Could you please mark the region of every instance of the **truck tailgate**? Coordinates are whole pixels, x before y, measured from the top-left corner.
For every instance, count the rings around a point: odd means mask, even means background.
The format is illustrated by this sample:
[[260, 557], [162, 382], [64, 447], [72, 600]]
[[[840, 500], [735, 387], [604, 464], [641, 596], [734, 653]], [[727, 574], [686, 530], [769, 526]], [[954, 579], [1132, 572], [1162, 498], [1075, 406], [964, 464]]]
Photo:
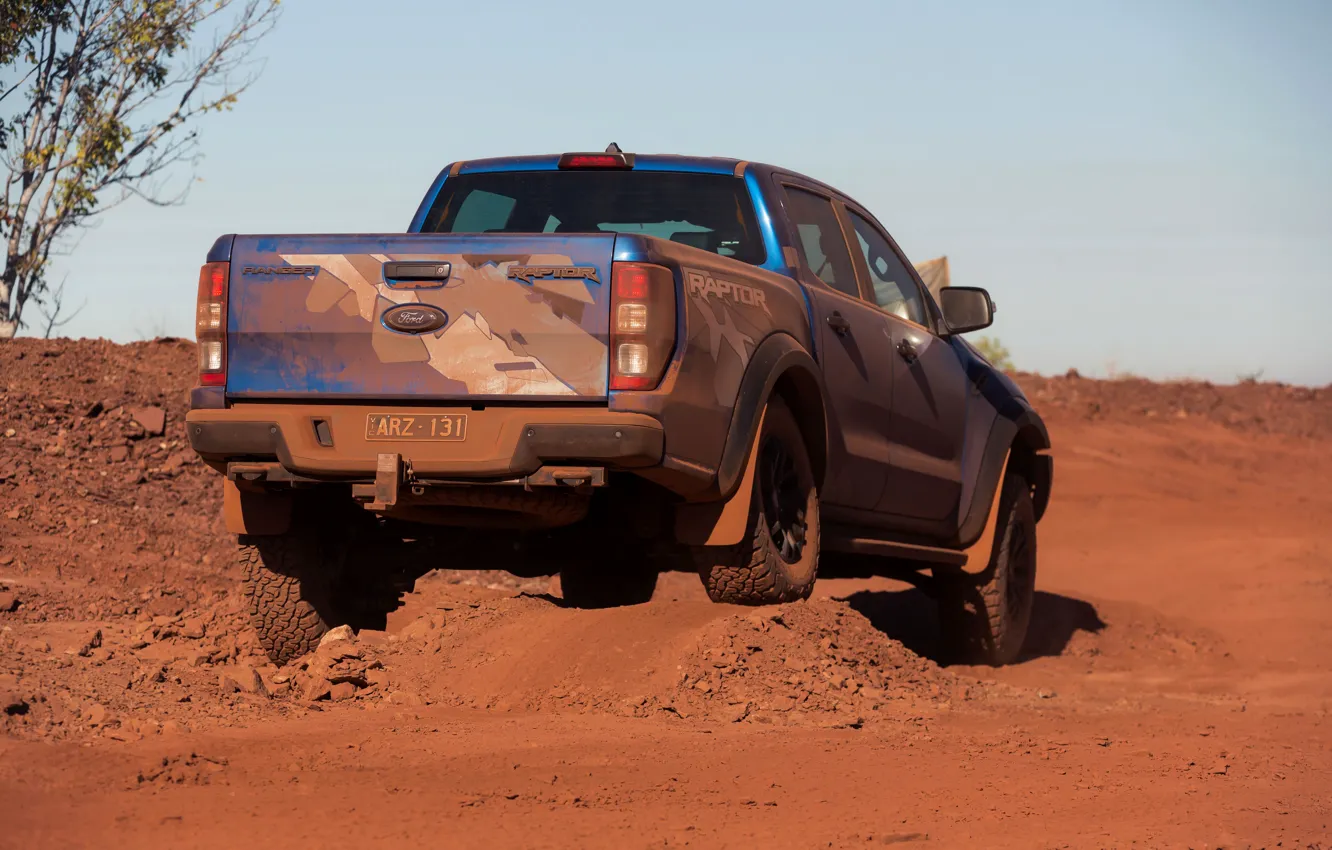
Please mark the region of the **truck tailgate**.
[[[605, 399], [608, 381], [609, 278], [615, 235], [412, 235], [236, 236], [230, 257], [226, 395], [238, 398], [342, 397], [481, 400], [514, 397], [583, 400]], [[396, 309], [400, 305], [423, 305], [423, 309]]]

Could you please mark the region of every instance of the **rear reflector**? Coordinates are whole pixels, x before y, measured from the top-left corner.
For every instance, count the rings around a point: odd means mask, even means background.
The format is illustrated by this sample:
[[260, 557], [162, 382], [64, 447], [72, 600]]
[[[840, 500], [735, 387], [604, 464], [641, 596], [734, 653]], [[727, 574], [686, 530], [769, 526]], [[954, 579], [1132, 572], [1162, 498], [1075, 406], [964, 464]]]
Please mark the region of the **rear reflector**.
[[659, 384], [671, 359], [676, 339], [676, 296], [674, 279], [670, 270], [660, 266], [635, 263], [617, 262], [612, 264], [612, 317], [611, 337], [612, 351], [610, 386], [611, 390], [651, 390]]
[[558, 167], [562, 169], [632, 169], [634, 165], [634, 155], [622, 153], [565, 153], [559, 160]]
[[203, 265], [199, 274], [196, 319], [196, 334], [199, 362], [199, 385], [204, 386], [225, 386], [226, 351], [227, 284], [229, 275], [229, 262], [214, 262]]

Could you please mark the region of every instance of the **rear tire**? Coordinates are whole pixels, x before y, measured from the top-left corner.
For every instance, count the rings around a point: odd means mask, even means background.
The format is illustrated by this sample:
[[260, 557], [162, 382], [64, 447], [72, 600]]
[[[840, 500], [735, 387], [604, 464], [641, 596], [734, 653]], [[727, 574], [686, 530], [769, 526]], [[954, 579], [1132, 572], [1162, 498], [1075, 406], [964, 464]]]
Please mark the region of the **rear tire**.
[[773, 397], [768, 403], [756, 448], [758, 454], [747, 528], [741, 543], [733, 546], [694, 547], [693, 553], [699, 574], [710, 599], [714, 602], [749, 605], [777, 604], [809, 598], [817, 577], [820, 538], [819, 501], [812, 465], [797, 420], [780, 397]]
[[314, 650], [323, 636], [331, 628], [348, 621], [335, 603], [333, 587], [338, 565], [316, 535], [308, 531], [292, 531], [279, 536], [240, 536], [238, 557], [243, 573], [245, 595], [252, 623], [270, 660], [280, 665]]
[[1019, 474], [1010, 473], [1005, 479], [998, 507], [999, 513], [995, 544], [985, 571], [979, 574], [937, 570], [935, 574], [942, 646], [945, 660], [954, 663], [1000, 666], [1015, 662], [1023, 648], [1034, 605], [1037, 558], [1036, 518], [1029, 485]]

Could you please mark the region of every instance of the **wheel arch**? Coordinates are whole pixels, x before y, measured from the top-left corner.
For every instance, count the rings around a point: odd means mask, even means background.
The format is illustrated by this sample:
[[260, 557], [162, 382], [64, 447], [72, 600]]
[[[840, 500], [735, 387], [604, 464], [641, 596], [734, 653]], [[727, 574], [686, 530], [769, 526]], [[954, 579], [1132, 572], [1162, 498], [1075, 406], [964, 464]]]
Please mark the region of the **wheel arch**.
[[717, 472], [715, 498], [728, 499], [734, 494], [743, 476], [759, 427], [764, 407], [774, 395], [780, 396], [795, 416], [808, 450], [818, 486], [822, 487], [827, 468], [828, 435], [824, 384], [817, 364], [793, 336], [783, 333], [774, 333], [763, 340], [756, 349], [743, 377]]
[[675, 532], [677, 541], [686, 545], [715, 546], [734, 545], [740, 541], [748, 515], [752, 488], [742, 485], [752, 480], [755, 448], [764, 413], [770, 399], [779, 397], [794, 416], [809, 455], [817, 489], [821, 489], [827, 469], [827, 434], [825, 393], [820, 372], [810, 356], [793, 337], [782, 332], [769, 336], [758, 346], [743, 377], [713, 487], [706, 497], [675, 507]]
[[1048, 505], [1053, 478], [1053, 460], [1046, 452], [1051, 446], [1048, 431], [1042, 419], [1029, 405], [1014, 399], [1010, 408], [1001, 411], [990, 431], [970, 504], [960, 506], [957, 536], [950, 544], [950, 548], [967, 549], [983, 536], [1006, 468], [1011, 467], [1022, 475], [1032, 489], [1033, 504], [1038, 522]]

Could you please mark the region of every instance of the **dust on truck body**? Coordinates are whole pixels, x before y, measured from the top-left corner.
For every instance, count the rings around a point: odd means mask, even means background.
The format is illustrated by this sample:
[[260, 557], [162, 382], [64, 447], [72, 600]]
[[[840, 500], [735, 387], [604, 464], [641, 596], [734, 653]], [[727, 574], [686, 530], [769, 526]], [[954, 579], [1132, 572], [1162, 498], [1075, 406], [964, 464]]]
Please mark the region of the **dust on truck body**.
[[187, 431], [194, 450], [225, 478], [224, 515], [238, 546], [260, 640], [279, 664], [303, 652], [332, 624], [373, 625], [421, 567], [500, 568], [522, 575], [559, 574], [565, 602], [588, 607], [646, 602], [662, 570], [696, 570], [714, 601], [764, 604], [806, 598], [819, 572], [907, 577], [938, 597], [947, 643], [957, 655], [1000, 664], [1015, 657], [1027, 628], [1035, 582], [1035, 527], [1048, 500], [1053, 474], [1046, 428], [1014, 382], [983, 359], [961, 335], [989, 325], [995, 306], [984, 289], [950, 286], [933, 295], [880, 223], [849, 195], [794, 172], [739, 160], [622, 153], [614, 146], [606, 152], [467, 161], [449, 165], [431, 185], [405, 234], [229, 235], [218, 238], [200, 272], [198, 297], [199, 383], [192, 392]]

